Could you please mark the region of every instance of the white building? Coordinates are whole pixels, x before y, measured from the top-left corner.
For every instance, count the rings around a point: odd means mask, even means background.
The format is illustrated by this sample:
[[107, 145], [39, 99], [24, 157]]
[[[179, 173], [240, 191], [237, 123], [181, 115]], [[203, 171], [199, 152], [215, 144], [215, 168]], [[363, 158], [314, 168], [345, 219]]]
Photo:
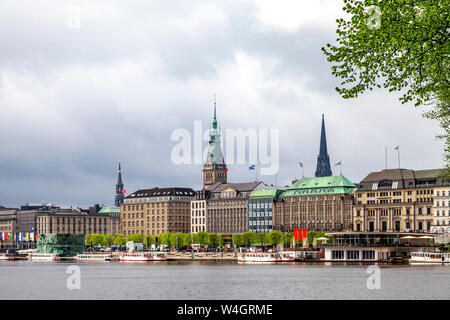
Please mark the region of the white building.
[[437, 242], [450, 242], [450, 184], [444, 184], [443, 186], [437, 187], [434, 190], [433, 216], [433, 222], [431, 232], [436, 234], [435, 238]]

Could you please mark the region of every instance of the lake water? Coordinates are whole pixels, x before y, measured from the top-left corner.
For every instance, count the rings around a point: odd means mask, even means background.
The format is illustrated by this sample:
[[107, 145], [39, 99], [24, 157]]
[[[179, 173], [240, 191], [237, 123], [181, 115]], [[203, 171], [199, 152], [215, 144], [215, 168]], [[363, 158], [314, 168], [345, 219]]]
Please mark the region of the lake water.
[[[450, 299], [450, 265], [428, 265], [420, 266], [398, 265], [380, 265], [380, 289], [367, 289], [367, 280], [370, 275], [366, 272], [368, 265], [331, 265], [298, 263], [265, 265], [204, 262], [172, 262], [130, 263], [112, 262], [108, 263], [4, 261], [0, 263], [0, 299], [179, 299], [183, 300], [196, 299], [329, 299]], [[81, 289], [68, 289], [66, 283], [70, 275], [65, 272], [70, 265], [80, 266]]]

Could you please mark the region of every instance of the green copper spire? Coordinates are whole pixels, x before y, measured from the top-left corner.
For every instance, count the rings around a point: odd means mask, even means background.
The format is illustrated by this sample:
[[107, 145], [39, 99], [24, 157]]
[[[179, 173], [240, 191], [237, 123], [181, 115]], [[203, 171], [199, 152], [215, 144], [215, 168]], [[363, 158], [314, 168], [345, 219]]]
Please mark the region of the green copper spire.
[[213, 129], [217, 129], [217, 125], [216, 112], [216, 94], [214, 94], [214, 114], [213, 125]]

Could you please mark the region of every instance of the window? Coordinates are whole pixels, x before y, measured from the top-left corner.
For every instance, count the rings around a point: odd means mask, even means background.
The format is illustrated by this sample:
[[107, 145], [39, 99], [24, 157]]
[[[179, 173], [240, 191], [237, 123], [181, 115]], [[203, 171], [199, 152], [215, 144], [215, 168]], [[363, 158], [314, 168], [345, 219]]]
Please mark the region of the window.
[[351, 250], [347, 251], [347, 258], [350, 260], [358, 260], [359, 258], [359, 251], [354, 250]]

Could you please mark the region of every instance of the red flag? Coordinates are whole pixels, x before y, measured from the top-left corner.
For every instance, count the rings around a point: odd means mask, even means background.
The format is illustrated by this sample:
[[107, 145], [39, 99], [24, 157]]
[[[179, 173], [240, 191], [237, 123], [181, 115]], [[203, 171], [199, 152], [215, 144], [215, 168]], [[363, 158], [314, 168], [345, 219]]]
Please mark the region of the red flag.
[[125, 194], [126, 192], [126, 190], [121, 190], [121, 193]]

